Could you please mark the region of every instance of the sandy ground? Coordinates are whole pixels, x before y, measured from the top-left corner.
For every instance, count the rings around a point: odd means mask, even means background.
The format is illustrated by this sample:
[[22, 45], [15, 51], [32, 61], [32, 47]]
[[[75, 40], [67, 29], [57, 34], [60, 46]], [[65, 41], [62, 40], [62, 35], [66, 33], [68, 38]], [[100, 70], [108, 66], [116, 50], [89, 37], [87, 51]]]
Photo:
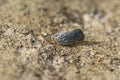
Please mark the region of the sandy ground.
[[[0, 80], [120, 80], [120, 0], [0, 0]], [[69, 46], [61, 46], [55, 43], [50, 37], [57, 32], [61, 32], [70, 31], [77, 28], [82, 29], [85, 35], [85, 40], [81, 43]]]

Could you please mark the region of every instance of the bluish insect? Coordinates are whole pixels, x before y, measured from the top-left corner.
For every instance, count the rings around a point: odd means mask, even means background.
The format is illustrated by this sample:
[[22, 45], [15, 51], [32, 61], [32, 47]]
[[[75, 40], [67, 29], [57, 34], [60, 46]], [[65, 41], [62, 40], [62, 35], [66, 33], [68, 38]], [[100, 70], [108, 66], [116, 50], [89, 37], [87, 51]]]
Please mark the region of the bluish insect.
[[55, 39], [56, 40], [58, 44], [63, 45], [70, 45], [76, 43], [77, 43], [84, 40], [84, 35], [81, 29], [76, 29], [74, 30], [69, 32], [65, 32], [57, 33], [54, 35]]

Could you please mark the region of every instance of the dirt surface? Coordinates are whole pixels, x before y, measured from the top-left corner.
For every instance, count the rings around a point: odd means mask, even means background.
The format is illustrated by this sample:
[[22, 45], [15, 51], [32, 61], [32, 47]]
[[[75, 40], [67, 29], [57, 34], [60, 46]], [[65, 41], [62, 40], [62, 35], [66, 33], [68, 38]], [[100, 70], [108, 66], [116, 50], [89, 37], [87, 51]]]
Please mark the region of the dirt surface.
[[[0, 80], [120, 80], [120, 0], [0, 0]], [[77, 28], [82, 29], [85, 35], [85, 40], [81, 43], [69, 46], [62, 46], [55, 43], [51, 38], [52, 35], [58, 32], [70, 31]]]

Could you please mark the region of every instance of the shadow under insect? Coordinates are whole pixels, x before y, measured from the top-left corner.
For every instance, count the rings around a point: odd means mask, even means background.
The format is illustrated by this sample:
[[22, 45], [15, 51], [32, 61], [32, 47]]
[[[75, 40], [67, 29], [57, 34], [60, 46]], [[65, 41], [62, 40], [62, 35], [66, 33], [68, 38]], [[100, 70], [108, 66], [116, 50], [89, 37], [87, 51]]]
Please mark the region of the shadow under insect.
[[87, 46], [100, 44], [102, 42], [94, 41], [85, 41], [81, 42], [81, 45], [87, 45]]
[[69, 45], [64, 45], [67, 46], [71, 47], [82, 46], [80, 45], [84, 46], [82, 45], [87, 46], [97, 45], [101, 43], [102, 42], [96, 41], [83, 41]]

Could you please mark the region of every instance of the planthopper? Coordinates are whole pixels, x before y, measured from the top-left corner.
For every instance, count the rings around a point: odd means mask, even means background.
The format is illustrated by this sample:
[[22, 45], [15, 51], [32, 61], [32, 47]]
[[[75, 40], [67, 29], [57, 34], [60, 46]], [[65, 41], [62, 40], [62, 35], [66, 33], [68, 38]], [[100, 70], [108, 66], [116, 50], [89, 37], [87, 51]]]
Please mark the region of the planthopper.
[[70, 45], [80, 42], [84, 40], [84, 35], [82, 30], [80, 29], [74, 29], [74, 30], [67, 32], [62, 32], [54, 34], [55, 41], [59, 44], [62, 45]]

